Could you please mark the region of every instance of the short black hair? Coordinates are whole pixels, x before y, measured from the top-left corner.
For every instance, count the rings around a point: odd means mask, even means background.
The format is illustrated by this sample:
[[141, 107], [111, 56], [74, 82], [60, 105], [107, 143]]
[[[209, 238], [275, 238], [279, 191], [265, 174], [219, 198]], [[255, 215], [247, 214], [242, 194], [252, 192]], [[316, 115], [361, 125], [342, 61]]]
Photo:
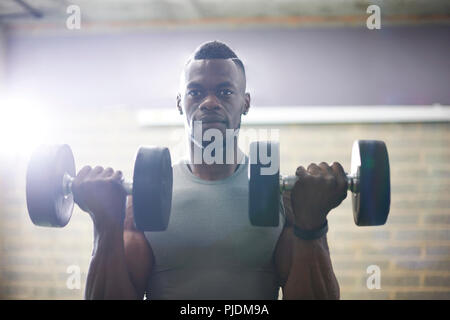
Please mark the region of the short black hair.
[[191, 60], [217, 59], [231, 59], [238, 67], [238, 68], [242, 70], [244, 78], [245, 83], [246, 76], [244, 64], [242, 62], [235, 53], [229, 46], [222, 42], [215, 40], [213, 41], [206, 42], [202, 44], [195, 50], [186, 63], [186, 67]]

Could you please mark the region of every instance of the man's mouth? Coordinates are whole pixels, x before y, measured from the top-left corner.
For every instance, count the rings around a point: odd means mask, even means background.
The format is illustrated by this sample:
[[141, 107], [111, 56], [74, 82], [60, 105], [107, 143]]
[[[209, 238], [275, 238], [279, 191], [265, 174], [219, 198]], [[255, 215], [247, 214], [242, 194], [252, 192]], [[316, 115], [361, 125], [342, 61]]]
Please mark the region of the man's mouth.
[[197, 120], [202, 122], [202, 124], [208, 124], [221, 123], [226, 124], [227, 122], [227, 121], [221, 118], [204, 118]]
[[220, 120], [209, 120], [207, 121], [202, 121], [203, 124], [218, 123], [224, 123], [225, 125], [226, 121]]

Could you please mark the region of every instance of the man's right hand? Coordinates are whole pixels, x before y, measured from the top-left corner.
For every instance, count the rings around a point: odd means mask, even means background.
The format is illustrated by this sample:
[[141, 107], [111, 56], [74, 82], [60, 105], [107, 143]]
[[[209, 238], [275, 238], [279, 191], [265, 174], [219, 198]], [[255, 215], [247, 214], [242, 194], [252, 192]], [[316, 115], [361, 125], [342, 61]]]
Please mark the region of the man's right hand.
[[126, 192], [121, 184], [122, 176], [122, 171], [115, 171], [111, 168], [102, 169], [99, 165], [93, 169], [89, 166], [85, 166], [79, 171], [72, 184], [72, 189], [74, 197], [74, 201], [78, 204], [81, 209], [89, 213], [94, 223], [94, 227], [100, 231], [118, 227], [123, 228], [125, 214]]

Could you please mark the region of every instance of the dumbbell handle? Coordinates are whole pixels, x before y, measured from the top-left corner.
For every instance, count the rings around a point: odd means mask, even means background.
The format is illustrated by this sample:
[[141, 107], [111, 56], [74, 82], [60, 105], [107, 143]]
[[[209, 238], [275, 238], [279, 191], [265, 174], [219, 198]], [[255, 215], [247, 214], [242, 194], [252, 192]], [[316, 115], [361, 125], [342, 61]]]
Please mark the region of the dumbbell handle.
[[[300, 178], [297, 176], [280, 176], [280, 192], [292, 190], [296, 182]], [[358, 193], [359, 191], [359, 176], [358, 174], [352, 175], [346, 174], [348, 187], [348, 190], [354, 193]]]
[[[63, 191], [63, 195], [66, 196], [72, 194], [72, 186], [74, 179], [74, 177], [73, 177], [67, 173], [65, 173], [63, 177], [62, 185]], [[123, 180], [122, 179], [121, 183], [127, 195], [132, 195], [132, 188], [133, 184], [134, 183]]]

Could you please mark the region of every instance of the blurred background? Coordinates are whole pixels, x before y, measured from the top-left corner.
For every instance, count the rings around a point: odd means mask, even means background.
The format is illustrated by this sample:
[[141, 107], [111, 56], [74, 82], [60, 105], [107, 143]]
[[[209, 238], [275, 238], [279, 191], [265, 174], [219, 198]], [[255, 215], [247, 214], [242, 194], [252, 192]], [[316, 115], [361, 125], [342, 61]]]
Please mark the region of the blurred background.
[[[333, 265], [340, 285], [342, 299], [450, 299], [450, 58], [450, 2], [442, 0], [345, 0], [185, 0], [79, 0], [2, 0], [0, 4], [0, 299], [82, 299], [93, 239], [92, 224], [87, 215], [76, 208], [71, 221], [65, 229], [51, 229], [34, 226], [28, 217], [25, 198], [25, 175], [30, 153], [41, 143], [66, 143], [71, 145], [79, 168], [84, 164], [109, 166], [122, 170], [131, 179], [135, 151], [139, 145], [162, 145], [170, 147], [174, 161], [184, 153], [184, 123], [174, 107], [180, 73], [189, 54], [204, 41], [217, 40], [227, 43], [245, 63], [248, 78], [247, 87], [252, 96], [252, 108], [243, 121], [243, 130], [264, 128], [279, 129], [281, 149], [281, 173], [293, 174], [297, 166], [322, 161], [338, 161], [349, 169], [352, 143], [357, 139], [377, 139], [386, 141], [390, 157], [392, 193], [391, 210], [386, 226], [357, 228], [353, 222], [350, 197], [330, 215], [328, 237]], [[381, 272], [381, 289], [369, 289], [367, 267], [377, 265]], [[380, 8], [380, 29], [369, 29], [367, 20], [373, 14], [366, 11], [371, 4]], [[80, 286], [73, 285], [73, 270], [80, 270]], [[79, 28], [75, 20], [79, 12]]]

